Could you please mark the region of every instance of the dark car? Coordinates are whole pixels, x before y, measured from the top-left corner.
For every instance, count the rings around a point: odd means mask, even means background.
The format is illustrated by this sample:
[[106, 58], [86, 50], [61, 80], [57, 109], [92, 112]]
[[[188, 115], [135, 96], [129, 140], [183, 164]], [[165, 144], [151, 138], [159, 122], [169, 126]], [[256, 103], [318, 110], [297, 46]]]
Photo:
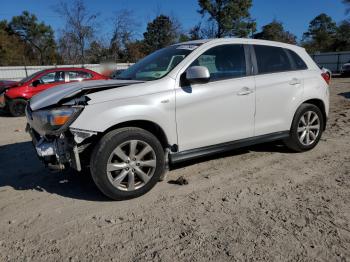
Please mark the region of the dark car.
[[110, 74], [110, 78], [113, 79], [117, 79], [120, 74], [126, 70], [127, 69], [118, 69], [114, 71]]
[[350, 61], [349, 61], [342, 66], [341, 75], [344, 76], [350, 76]]

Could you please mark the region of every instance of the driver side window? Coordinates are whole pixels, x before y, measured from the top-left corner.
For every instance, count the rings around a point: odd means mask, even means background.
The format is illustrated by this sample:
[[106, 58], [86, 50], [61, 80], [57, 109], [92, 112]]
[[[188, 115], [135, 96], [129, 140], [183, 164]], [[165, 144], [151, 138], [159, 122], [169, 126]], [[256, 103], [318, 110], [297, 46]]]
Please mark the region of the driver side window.
[[51, 72], [53, 73], [49, 73], [45, 75], [40, 78], [40, 82], [43, 84], [51, 83], [55, 82], [55, 72]]
[[216, 81], [246, 76], [247, 75], [244, 45], [236, 44], [229, 45], [223, 45], [214, 47], [208, 50], [198, 57], [190, 66], [203, 66], [207, 67], [210, 73], [210, 81]]

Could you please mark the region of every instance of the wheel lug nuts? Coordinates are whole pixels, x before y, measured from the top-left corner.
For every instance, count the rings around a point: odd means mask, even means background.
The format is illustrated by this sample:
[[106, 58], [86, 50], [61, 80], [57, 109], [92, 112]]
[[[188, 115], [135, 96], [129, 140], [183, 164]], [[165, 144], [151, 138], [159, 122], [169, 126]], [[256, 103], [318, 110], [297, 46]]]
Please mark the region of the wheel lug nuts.
[[136, 158], [133, 158], [133, 161], [136, 161]]
[[132, 172], [135, 172], [135, 169], [132, 169]]
[[140, 163], [136, 163], [137, 166], [140, 166]]
[[129, 169], [127, 166], [126, 170], [128, 171]]

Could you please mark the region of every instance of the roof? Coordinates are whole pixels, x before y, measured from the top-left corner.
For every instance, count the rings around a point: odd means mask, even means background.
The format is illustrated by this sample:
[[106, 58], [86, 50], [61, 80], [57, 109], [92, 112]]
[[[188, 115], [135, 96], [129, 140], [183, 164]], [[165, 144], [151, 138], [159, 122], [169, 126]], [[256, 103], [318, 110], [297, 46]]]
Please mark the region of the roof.
[[215, 43], [237, 43], [256, 44], [260, 44], [276, 46], [284, 47], [297, 48], [303, 48], [298, 46], [280, 42], [265, 40], [246, 38], [216, 38], [212, 39], [203, 39], [190, 41], [179, 43], [180, 44], [196, 44]]
[[212, 40], [213, 39], [198, 39], [200, 40], [195, 40], [183, 42], [177, 43], [176, 45], [184, 44], [189, 45], [194, 44], [192, 45], [199, 44], [203, 44]]
[[55, 67], [51, 68], [44, 69], [41, 71], [54, 70], [60, 70], [64, 71], [75, 70], [86, 70], [91, 71], [91, 70], [86, 68], [80, 67]]

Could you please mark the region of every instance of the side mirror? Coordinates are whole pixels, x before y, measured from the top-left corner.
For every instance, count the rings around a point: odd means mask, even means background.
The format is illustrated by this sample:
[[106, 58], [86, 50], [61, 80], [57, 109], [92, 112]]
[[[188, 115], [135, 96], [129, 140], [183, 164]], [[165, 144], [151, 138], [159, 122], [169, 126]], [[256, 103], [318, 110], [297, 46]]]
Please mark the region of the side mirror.
[[36, 87], [41, 84], [40, 80], [36, 80], [32, 82], [32, 86]]
[[210, 78], [210, 74], [208, 68], [203, 66], [191, 66], [193, 67], [189, 67], [186, 71], [186, 79], [191, 83], [205, 83], [209, 82]]

